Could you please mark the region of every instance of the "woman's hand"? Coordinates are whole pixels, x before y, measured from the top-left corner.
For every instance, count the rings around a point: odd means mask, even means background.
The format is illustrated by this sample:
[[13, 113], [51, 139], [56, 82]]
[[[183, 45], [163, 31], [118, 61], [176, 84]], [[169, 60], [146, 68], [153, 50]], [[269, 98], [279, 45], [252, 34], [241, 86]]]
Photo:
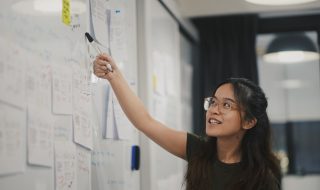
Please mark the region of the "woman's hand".
[[[96, 58], [93, 64], [93, 70], [95, 75], [100, 78], [106, 79], [110, 81], [113, 79], [118, 72], [118, 69], [114, 61], [111, 56], [108, 55], [104, 53], [103, 54], [99, 54]], [[111, 69], [110, 67], [111, 65]]]

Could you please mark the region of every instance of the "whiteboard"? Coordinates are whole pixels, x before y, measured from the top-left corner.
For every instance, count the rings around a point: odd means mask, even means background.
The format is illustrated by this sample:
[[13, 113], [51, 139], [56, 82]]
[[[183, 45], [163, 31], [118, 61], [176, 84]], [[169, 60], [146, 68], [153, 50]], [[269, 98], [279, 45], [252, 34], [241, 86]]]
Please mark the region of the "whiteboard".
[[[73, 163], [91, 164], [88, 159], [97, 146], [106, 144], [112, 152], [123, 157], [122, 161], [112, 160], [114, 165], [123, 165], [125, 183], [121, 184], [126, 188], [135, 189], [140, 189], [139, 171], [130, 171], [130, 153], [132, 145], [138, 145], [138, 133], [134, 131], [131, 139], [123, 140], [107, 140], [102, 137], [103, 109], [102, 103], [105, 98], [101, 93], [107, 82], [90, 80], [90, 64], [94, 55], [84, 37], [84, 33], [91, 30], [88, 0], [71, 0], [70, 5], [71, 24], [69, 26], [63, 23], [61, 17], [61, 0], [46, 1], [28, 0], [21, 1], [13, 0], [0, 2], [0, 25], [1, 29], [0, 36], [0, 77], [1, 81], [0, 88], [0, 117], [9, 117], [3, 111], [8, 110], [13, 110], [9, 116], [13, 118], [19, 118], [20, 123], [7, 123], [18, 126], [17, 131], [19, 136], [14, 137], [17, 149], [20, 156], [18, 168], [8, 168], [8, 172], [0, 174], [0, 189], [16, 190], [20, 189], [33, 190], [53, 190], [59, 188], [70, 189], [87, 189], [90, 180], [93, 189], [98, 186], [96, 181], [114, 177], [112, 169], [101, 173], [96, 173], [91, 166], [83, 165], [81, 176], [73, 176], [67, 179], [72, 183], [68, 187], [58, 186], [56, 177], [65, 175], [54, 171], [60, 158], [50, 157], [50, 152], [58, 151], [63, 152], [63, 145], [56, 145], [55, 141], [70, 144], [64, 147], [74, 151], [74, 157], [68, 162]], [[126, 45], [126, 59], [121, 61], [121, 69], [135, 91], [137, 91], [137, 73], [136, 4], [134, 0], [126, 1], [110, 0], [109, 2], [120, 10], [125, 10], [124, 22], [128, 32], [122, 36]], [[43, 114], [45, 119], [50, 125], [53, 133], [47, 132], [47, 141], [43, 138], [41, 142], [46, 142], [49, 160], [39, 159], [38, 153], [30, 159], [30, 141], [35, 140], [34, 136], [30, 136], [30, 116]], [[84, 142], [74, 142], [73, 128], [76, 122], [75, 107], [80, 105], [82, 111], [88, 108], [86, 113], [80, 112], [79, 116], [87, 117], [89, 129], [86, 133], [96, 138], [89, 138]], [[0, 153], [9, 138], [10, 132], [5, 137], [3, 131], [7, 130], [2, 122], [0, 128]], [[89, 83], [81, 84], [77, 83], [77, 77], [87, 77]], [[123, 153], [114, 148], [111, 143], [115, 143], [123, 148]], [[73, 96], [77, 91], [89, 97]], [[92, 174], [102, 174], [98, 179]], [[38, 141], [43, 133], [37, 133]], [[86, 176], [86, 172], [90, 172], [90, 179]], [[81, 159], [74, 159], [81, 154]], [[41, 143], [35, 145], [41, 148]], [[83, 101], [87, 101], [86, 105]]]

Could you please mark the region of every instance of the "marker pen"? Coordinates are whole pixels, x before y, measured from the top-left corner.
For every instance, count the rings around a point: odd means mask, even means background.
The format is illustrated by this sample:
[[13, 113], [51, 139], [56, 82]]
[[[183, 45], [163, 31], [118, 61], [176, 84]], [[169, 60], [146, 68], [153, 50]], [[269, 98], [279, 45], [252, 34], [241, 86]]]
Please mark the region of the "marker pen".
[[[85, 35], [88, 40], [93, 48], [100, 54], [102, 53], [102, 52], [99, 47], [97, 43], [87, 31], [85, 34]], [[107, 66], [107, 69], [111, 72], [113, 72], [112, 66], [108, 63], [106, 66]]]

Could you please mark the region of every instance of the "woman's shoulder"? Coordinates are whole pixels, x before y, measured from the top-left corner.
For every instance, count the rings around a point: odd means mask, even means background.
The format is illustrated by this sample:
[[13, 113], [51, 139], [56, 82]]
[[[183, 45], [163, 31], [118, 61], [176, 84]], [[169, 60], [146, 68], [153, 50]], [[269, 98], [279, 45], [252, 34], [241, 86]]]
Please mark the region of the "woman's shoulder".
[[207, 142], [206, 138], [204, 137], [199, 136], [195, 134], [189, 133], [187, 133], [187, 141], [186, 146], [187, 160], [190, 160], [190, 158], [199, 153], [204, 147]]

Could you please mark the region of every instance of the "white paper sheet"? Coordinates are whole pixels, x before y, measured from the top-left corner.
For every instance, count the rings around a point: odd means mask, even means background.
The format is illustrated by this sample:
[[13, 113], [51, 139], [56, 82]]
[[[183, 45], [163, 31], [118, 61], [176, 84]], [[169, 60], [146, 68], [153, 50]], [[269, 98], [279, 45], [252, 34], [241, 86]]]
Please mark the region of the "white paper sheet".
[[47, 62], [39, 58], [34, 57], [30, 56], [30, 62], [28, 62], [27, 67], [28, 73], [27, 71], [25, 83], [26, 81], [26, 86], [27, 98], [28, 106], [35, 107], [40, 107], [40, 108], [45, 110], [46, 111], [51, 111], [51, 81], [52, 77], [51, 68], [49, 64], [44, 64]]
[[182, 62], [183, 68], [182, 66], [183, 72], [182, 70], [181, 85], [181, 92], [182, 98], [184, 102], [187, 102], [191, 104], [192, 100], [192, 88], [193, 84], [189, 81], [192, 81], [193, 75], [193, 69], [192, 65], [186, 62]]
[[53, 72], [52, 81], [52, 92], [53, 98], [52, 96], [53, 102], [53, 112], [57, 114], [72, 114], [72, 73], [71, 66], [66, 64], [66, 65], [53, 64], [55, 65], [52, 68]]
[[113, 93], [112, 101], [113, 99], [113, 106], [114, 112], [115, 124], [118, 134], [119, 139], [132, 139], [133, 133], [133, 126], [123, 111], [115, 95]]
[[179, 79], [180, 75], [177, 75], [178, 69], [177, 70], [177, 65], [173, 59], [170, 55], [163, 53], [165, 54], [162, 54], [164, 69], [165, 67], [165, 75], [163, 79], [165, 82], [166, 91], [168, 95], [174, 96], [178, 96], [178, 84], [180, 80]]
[[[122, 141], [118, 141], [104, 140], [99, 145], [99, 147], [92, 152], [92, 169], [93, 175], [97, 176], [99, 181], [94, 185], [99, 185], [99, 189], [121, 190], [126, 189], [126, 184], [129, 180], [128, 178], [126, 181], [125, 172], [130, 169], [125, 167], [126, 160], [131, 158], [125, 158], [125, 146]], [[102, 176], [104, 178], [98, 178]]]
[[77, 151], [76, 156], [77, 170], [76, 175], [77, 173], [77, 190], [91, 190], [91, 153], [90, 151], [79, 146], [77, 146], [76, 151]]
[[71, 142], [73, 138], [72, 133], [72, 116], [64, 115], [55, 115], [54, 118], [54, 141], [67, 141]]
[[115, 7], [111, 10], [110, 35], [110, 42], [111, 54], [113, 58], [120, 66], [125, 62], [127, 62], [128, 52], [127, 48], [128, 46], [126, 36], [127, 29], [125, 21], [126, 13], [125, 7], [123, 6], [117, 6], [119, 7]]
[[76, 146], [74, 143], [70, 142], [55, 142], [55, 186], [56, 190], [77, 190], [77, 186], [76, 170], [77, 172], [76, 165]]
[[79, 68], [82, 69], [86, 70], [88, 73], [92, 71], [93, 67], [93, 65], [92, 64], [95, 58], [96, 52], [93, 54], [88, 53], [90, 45], [88, 41], [85, 38], [85, 42], [83, 39], [79, 39], [75, 45], [70, 56], [70, 59], [68, 59], [66, 64], [71, 65], [73, 71], [79, 69]]
[[73, 87], [74, 85], [73, 92], [73, 119], [74, 137], [74, 141], [79, 144], [84, 146], [92, 150], [92, 127], [91, 123], [92, 113], [92, 102], [90, 89], [89, 82], [89, 77], [87, 72], [83, 69], [74, 70], [73, 77]]
[[0, 175], [21, 172], [25, 171], [25, 161], [26, 163], [24, 136], [26, 135], [25, 130], [26, 115], [25, 112], [0, 103]]
[[112, 96], [113, 92], [112, 89], [110, 89], [107, 98], [107, 106], [106, 123], [106, 128], [104, 137], [110, 139], [114, 139], [118, 138], [116, 133], [115, 124], [114, 110], [113, 105]]
[[106, 127], [108, 103], [108, 96], [110, 87], [108, 82], [106, 81], [108, 80], [100, 80], [93, 84], [92, 85], [92, 89], [93, 109], [93, 118], [97, 123], [97, 124], [101, 130], [101, 134], [105, 137], [106, 131]]
[[102, 46], [106, 47], [110, 47], [110, 21], [111, 13], [110, 6], [108, 2], [109, 1], [101, 0], [90, 0], [91, 11], [93, 28], [94, 34], [92, 34], [95, 38]]
[[47, 166], [52, 166], [53, 162], [53, 138], [54, 140], [53, 134], [54, 130], [53, 123], [53, 118], [50, 113], [46, 112], [46, 111], [36, 107], [29, 107], [28, 110], [28, 162], [31, 164]]
[[25, 83], [23, 82], [25, 79], [25, 70], [26, 64], [28, 57], [25, 51], [17, 46], [1, 38], [0, 39], [0, 44], [4, 44], [0, 46], [0, 58], [1, 56], [0, 63], [0, 100], [1, 100], [10, 104], [21, 108], [25, 108], [26, 103]]

